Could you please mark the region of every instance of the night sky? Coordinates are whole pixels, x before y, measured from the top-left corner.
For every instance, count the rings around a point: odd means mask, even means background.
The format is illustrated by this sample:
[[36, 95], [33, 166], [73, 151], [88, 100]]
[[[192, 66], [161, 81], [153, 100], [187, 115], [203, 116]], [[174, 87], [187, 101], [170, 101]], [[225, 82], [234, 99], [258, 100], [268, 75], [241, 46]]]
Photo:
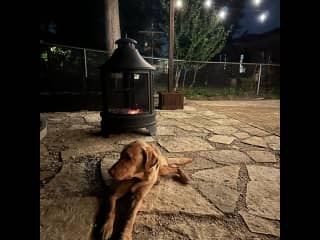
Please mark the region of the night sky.
[[[280, 27], [280, 0], [262, 0], [260, 7], [254, 7], [252, 4], [252, 0], [247, 0], [246, 5], [244, 10], [245, 14], [243, 18], [240, 21], [241, 26], [242, 28], [240, 32], [240, 34], [246, 31], [248, 31], [248, 33], [261, 33], [273, 30]], [[257, 19], [257, 15], [258, 16], [260, 12], [254, 11], [254, 9], [265, 10], [269, 12], [268, 18], [267, 19], [264, 23], [260, 23]]]
[[[57, 26], [57, 35], [48, 37], [47, 41], [59, 42], [62, 44], [88, 47], [100, 49], [104, 49], [104, 33], [103, 0], [95, 0], [85, 1], [69, 0], [66, 2], [62, 0], [46, 0], [41, 7], [42, 18], [41, 19], [42, 29], [46, 28], [50, 20], [53, 20]], [[239, 8], [244, 14], [239, 23], [241, 28], [234, 32], [233, 38], [239, 38], [243, 33], [256, 34], [270, 31], [280, 27], [280, 0], [261, 0], [262, 2], [259, 7], [255, 7], [252, 0], [212, 0], [227, 6], [231, 3], [237, 3], [244, 1], [245, 5], [243, 9]], [[161, 21], [160, 6], [159, 0], [119, 0], [120, 6], [120, 16], [122, 24], [121, 28], [122, 34], [127, 33], [131, 34], [131, 37], [137, 37], [138, 31], [150, 29], [152, 20], [156, 23]], [[269, 15], [264, 23], [259, 22], [257, 18], [262, 13], [256, 9], [270, 12]], [[232, 19], [236, 17], [231, 14], [228, 17], [233, 25]], [[202, 2], [205, 0], [198, 0], [197, 1]], [[69, 16], [72, 11], [72, 17]], [[156, 27], [156, 30], [161, 30]]]

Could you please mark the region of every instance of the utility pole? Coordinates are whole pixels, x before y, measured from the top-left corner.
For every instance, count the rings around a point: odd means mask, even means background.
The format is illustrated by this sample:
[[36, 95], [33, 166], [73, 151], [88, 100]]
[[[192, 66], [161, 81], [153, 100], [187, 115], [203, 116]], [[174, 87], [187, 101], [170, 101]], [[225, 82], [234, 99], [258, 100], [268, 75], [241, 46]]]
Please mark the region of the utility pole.
[[169, 52], [168, 71], [168, 92], [172, 92], [173, 90], [174, 81], [173, 76], [174, 64], [173, 60], [174, 50], [174, 0], [170, 0], [170, 22], [169, 29], [170, 27], [169, 34]]

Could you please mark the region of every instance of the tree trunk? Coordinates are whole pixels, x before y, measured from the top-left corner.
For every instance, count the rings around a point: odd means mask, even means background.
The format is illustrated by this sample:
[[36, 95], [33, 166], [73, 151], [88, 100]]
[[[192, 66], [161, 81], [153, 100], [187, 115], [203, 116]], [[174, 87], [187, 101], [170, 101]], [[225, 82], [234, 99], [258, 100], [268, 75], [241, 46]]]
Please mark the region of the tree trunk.
[[186, 77], [187, 71], [185, 68], [184, 73], [182, 85], [182, 89], [184, 89]]
[[190, 88], [192, 88], [194, 85], [196, 80], [196, 76], [198, 71], [198, 68], [194, 69], [194, 71], [193, 80], [189, 87]]
[[118, 0], [106, 0], [104, 1], [105, 5], [105, 24], [106, 32], [105, 30], [106, 40], [106, 48], [107, 56], [110, 57], [115, 49], [116, 47], [115, 41], [121, 38], [120, 27], [119, 13], [119, 9]]
[[178, 91], [177, 90], [179, 86], [179, 81], [181, 73], [181, 67], [180, 69], [177, 65], [175, 77], [174, 81], [175, 79], [175, 84], [174, 91]]

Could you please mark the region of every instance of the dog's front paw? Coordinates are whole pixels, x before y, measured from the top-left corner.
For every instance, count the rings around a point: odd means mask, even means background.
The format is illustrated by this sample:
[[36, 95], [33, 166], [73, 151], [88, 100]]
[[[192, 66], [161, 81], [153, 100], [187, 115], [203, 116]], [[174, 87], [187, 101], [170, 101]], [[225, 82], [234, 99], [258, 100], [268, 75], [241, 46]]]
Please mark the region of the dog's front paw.
[[106, 240], [110, 238], [112, 235], [113, 231], [113, 227], [111, 223], [109, 222], [107, 222], [102, 228], [101, 233], [102, 231], [102, 240]]
[[121, 237], [121, 240], [132, 240], [132, 234], [127, 233], [123, 233]]

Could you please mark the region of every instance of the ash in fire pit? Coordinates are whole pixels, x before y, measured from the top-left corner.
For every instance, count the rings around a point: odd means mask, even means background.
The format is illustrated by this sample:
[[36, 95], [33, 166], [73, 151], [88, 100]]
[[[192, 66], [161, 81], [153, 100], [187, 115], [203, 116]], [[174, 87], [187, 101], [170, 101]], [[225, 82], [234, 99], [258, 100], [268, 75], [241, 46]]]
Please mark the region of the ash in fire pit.
[[124, 38], [116, 41], [118, 47], [108, 61], [101, 67], [103, 106], [101, 126], [103, 135], [142, 128], [148, 128], [150, 135], [156, 135], [156, 122], [153, 98], [153, 71], [155, 68], [146, 62], [135, 47], [136, 41], [129, 38]]

